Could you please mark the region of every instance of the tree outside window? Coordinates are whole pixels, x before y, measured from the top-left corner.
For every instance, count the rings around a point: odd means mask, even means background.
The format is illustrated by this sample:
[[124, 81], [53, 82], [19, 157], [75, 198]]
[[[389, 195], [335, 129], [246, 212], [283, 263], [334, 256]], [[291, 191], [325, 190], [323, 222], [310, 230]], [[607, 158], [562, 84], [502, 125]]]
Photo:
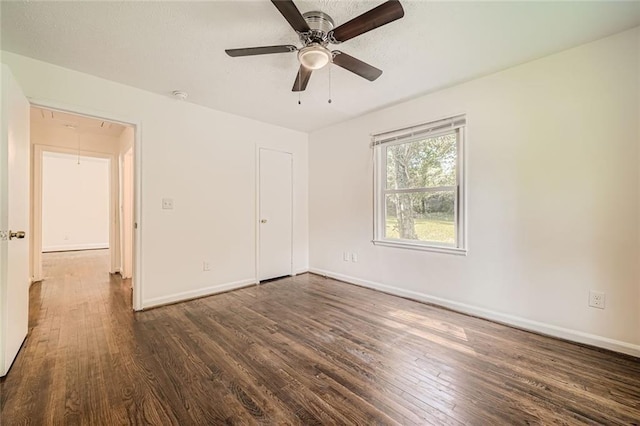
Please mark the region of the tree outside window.
[[432, 136], [406, 138], [405, 141], [381, 144], [376, 147], [380, 151], [376, 157], [376, 165], [380, 178], [377, 196], [377, 234], [375, 240], [407, 242], [413, 244], [431, 245], [461, 248], [460, 227], [460, 205], [459, 201], [462, 133], [460, 127]]

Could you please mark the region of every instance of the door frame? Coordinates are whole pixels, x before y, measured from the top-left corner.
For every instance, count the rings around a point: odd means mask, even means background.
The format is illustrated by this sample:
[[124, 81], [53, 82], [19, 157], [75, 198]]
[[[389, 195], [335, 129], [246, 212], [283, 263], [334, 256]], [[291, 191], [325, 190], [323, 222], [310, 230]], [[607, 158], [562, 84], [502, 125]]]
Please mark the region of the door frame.
[[295, 185], [294, 169], [295, 153], [282, 149], [277, 149], [270, 147], [256, 144], [256, 204], [254, 226], [255, 226], [256, 244], [255, 283], [260, 285], [260, 201], [261, 197], [260, 184], [260, 150], [266, 150], [289, 154], [291, 155], [291, 240], [291, 251], [290, 276], [294, 276], [294, 247], [295, 199], [294, 197], [295, 193], [294, 189]]
[[[142, 250], [141, 224], [142, 210], [142, 154], [141, 121], [129, 117], [100, 111], [92, 110], [88, 108], [75, 105], [66, 104], [55, 101], [43, 99], [27, 98], [32, 106], [112, 122], [132, 127], [134, 131], [133, 153], [134, 157], [134, 196], [133, 215], [135, 225], [133, 235], [133, 269], [132, 273], [133, 301], [133, 311], [142, 311], [142, 296], [143, 292]], [[36, 266], [41, 264], [41, 254], [32, 249], [32, 274], [37, 272]], [[114, 167], [118, 168], [117, 162], [112, 158], [111, 163], [111, 174]], [[35, 221], [33, 208], [32, 207], [31, 219], [32, 230]], [[41, 169], [33, 172], [40, 173], [39, 178], [41, 183]], [[41, 232], [41, 203], [40, 205], [40, 228]], [[114, 214], [110, 209], [110, 218]], [[117, 172], [114, 178], [118, 178]], [[110, 178], [110, 184], [114, 179]], [[39, 262], [35, 261], [39, 256]], [[78, 152], [72, 150], [73, 154]]]
[[[132, 156], [136, 157], [133, 153], [134, 147], [132, 146], [126, 152], [117, 154], [118, 168], [118, 192], [117, 209], [118, 225], [119, 229], [117, 231], [120, 244], [119, 256], [120, 264], [120, 272], [123, 277], [125, 259], [124, 252], [124, 227], [123, 223], [124, 209], [124, 187], [121, 185], [124, 180], [124, 168], [125, 158], [131, 150]], [[133, 269], [133, 263], [130, 268]], [[133, 250], [131, 254], [133, 255]]]

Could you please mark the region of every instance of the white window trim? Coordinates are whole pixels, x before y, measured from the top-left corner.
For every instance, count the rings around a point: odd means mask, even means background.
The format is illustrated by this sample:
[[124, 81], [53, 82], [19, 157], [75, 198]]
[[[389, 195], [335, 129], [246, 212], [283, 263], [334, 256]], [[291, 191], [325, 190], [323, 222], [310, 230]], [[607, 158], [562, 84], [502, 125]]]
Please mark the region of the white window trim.
[[429, 241], [421, 241], [397, 239], [384, 239], [385, 227], [385, 219], [384, 200], [386, 184], [386, 158], [383, 154], [386, 147], [424, 139], [424, 135], [404, 138], [396, 141], [372, 145], [374, 160], [374, 235], [373, 245], [459, 255], [466, 255], [468, 251], [467, 242], [466, 181], [466, 152], [465, 148], [466, 134], [466, 125], [453, 129], [446, 129], [442, 131], [430, 133], [427, 137], [434, 137], [454, 131], [458, 131], [457, 145], [456, 182], [455, 186], [393, 190], [394, 193], [418, 192], [430, 192], [445, 189], [456, 189], [454, 209], [455, 236], [456, 244], [448, 244]]

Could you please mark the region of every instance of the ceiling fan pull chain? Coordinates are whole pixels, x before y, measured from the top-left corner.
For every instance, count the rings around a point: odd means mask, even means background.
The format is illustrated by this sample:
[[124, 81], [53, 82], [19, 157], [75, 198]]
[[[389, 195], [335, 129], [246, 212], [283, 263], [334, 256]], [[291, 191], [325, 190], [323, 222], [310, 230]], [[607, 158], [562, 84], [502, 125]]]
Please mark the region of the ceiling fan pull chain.
[[300, 91], [301, 85], [301, 68], [299, 68], [298, 73], [298, 105], [301, 105], [301, 89]]
[[332, 76], [332, 70], [331, 72], [332, 67], [330, 66], [328, 67], [329, 71], [329, 96], [328, 103], [331, 104], [332, 102], [332, 88], [331, 84]]

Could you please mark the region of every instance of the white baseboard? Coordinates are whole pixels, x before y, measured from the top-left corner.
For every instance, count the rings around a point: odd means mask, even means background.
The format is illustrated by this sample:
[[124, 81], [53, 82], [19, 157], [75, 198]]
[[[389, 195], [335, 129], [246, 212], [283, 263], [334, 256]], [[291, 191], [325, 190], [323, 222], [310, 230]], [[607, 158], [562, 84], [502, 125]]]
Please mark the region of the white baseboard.
[[221, 284], [217, 285], [189, 291], [177, 293], [171, 295], [158, 297], [142, 301], [142, 309], [146, 309], [150, 308], [189, 300], [202, 297], [208, 296], [219, 293], [237, 289], [253, 285], [256, 283], [254, 278], [239, 281]]
[[303, 274], [309, 272], [309, 269], [307, 268], [303, 268], [305, 269], [299, 269], [295, 271], [294, 270], [294, 275], [298, 275]]
[[309, 268], [309, 272], [319, 275], [325, 276], [360, 286], [373, 289], [390, 294], [414, 300], [444, 307], [458, 312], [475, 316], [530, 331], [563, 339], [606, 349], [634, 356], [640, 358], [640, 345], [633, 344], [596, 335], [523, 318], [458, 302], [392, 286], [315, 268]]
[[42, 248], [42, 252], [48, 252], [71, 251], [85, 250], [106, 249], [110, 248], [108, 243], [88, 243], [86, 244], [77, 244], [61, 245], [47, 246]]

